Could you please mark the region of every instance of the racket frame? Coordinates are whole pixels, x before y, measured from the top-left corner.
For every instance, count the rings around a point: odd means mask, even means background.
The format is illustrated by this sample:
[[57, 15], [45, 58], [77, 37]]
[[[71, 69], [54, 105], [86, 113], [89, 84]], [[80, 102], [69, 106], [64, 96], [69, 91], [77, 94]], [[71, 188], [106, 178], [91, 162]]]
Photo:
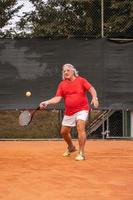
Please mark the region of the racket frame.
[[[36, 112], [36, 111], [40, 110], [40, 107], [37, 107], [36, 109], [33, 109], [33, 110], [28, 110], [28, 109], [27, 110], [21, 111], [20, 115], [19, 115], [19, 124], [20, 126], [28, 126], [31, 122], [33, 118], [33, 117]], [[25, 117], [23, 116], [25, 112], [26, 113], [27, 112], [27, 116], [29, 116], [29, 120], [27, 122], [25, 121], [25, 123], [24, 122], [23, 123], [21, 122], [22, 121], [22, 117]], [[24, 121], [24, 120], [23, 121]]]

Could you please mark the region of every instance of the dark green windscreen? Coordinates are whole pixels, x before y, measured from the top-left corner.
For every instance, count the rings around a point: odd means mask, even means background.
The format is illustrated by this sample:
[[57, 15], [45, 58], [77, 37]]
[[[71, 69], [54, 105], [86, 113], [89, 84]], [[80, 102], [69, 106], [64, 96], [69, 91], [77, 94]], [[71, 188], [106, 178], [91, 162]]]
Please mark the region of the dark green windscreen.
[[[131, 42], [119, 43], [105, 39], [67, 39], [54, 40], [38, 39], [21, 39], [17, 40], [5, 39], [1, 39], [0, 42], [0, 109], [16, 109], [35, 108], [41, 101], [52, 97], [55, 95], [58, 84], [62, 78], [62, 65], [66, 63], [71, 63], [76, 67], [80, 75], [86, 78], [96, 88], [100, 102], [100, 109], [133, 109], [133, 43]], [[25, 93], [29, 89], [32, 93], [31, 97], [26, 97]], [[63, 103], [56, 105], [57, 109], [63, 108]]]

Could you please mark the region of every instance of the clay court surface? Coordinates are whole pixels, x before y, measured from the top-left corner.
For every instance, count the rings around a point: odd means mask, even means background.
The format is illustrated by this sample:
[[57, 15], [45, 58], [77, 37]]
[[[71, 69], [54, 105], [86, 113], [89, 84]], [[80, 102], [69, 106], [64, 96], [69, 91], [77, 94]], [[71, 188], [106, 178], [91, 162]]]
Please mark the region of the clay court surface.
[[[133, 200], [133, 141], [103, 140], [88, 140], [86, 146], [86, 161], [75, 161], [76, 152], [67, 158], [61, 157], [66, 147], [65, 143], [62, 141], [0, 141], [0, 200]], [[77, 141], [74, 141], [76, 146], [78, 145]]]

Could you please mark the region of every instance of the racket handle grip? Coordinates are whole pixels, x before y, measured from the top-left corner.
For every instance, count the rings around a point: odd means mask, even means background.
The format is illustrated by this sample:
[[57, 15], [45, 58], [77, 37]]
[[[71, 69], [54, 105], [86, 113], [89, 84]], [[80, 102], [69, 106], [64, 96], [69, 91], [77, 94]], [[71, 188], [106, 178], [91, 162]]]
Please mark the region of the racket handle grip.
[[39, 106], [40, 110], [42, 108], [43, 109], [47, 107], [48, 103], [48, 101], [45, 101], [40, 103], [40, 108]]

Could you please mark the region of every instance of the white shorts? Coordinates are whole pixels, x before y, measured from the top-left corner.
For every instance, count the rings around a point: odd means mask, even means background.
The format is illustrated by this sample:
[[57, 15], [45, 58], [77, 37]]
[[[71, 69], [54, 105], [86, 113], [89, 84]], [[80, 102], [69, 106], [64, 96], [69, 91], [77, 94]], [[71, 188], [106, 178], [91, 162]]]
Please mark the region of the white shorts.
[[62, 121], [62, 125], [64, 126], [68, 126], [72, 127], [76, 126], [76, 125], [77, 120], [81, 119], [79, 120], [87, 121], [88, 117], [88, 115], [89, 111], [85, 110], [81, 110], [83, 111], [80, 111], [70, 116], [66, 115], [65, 114]]

